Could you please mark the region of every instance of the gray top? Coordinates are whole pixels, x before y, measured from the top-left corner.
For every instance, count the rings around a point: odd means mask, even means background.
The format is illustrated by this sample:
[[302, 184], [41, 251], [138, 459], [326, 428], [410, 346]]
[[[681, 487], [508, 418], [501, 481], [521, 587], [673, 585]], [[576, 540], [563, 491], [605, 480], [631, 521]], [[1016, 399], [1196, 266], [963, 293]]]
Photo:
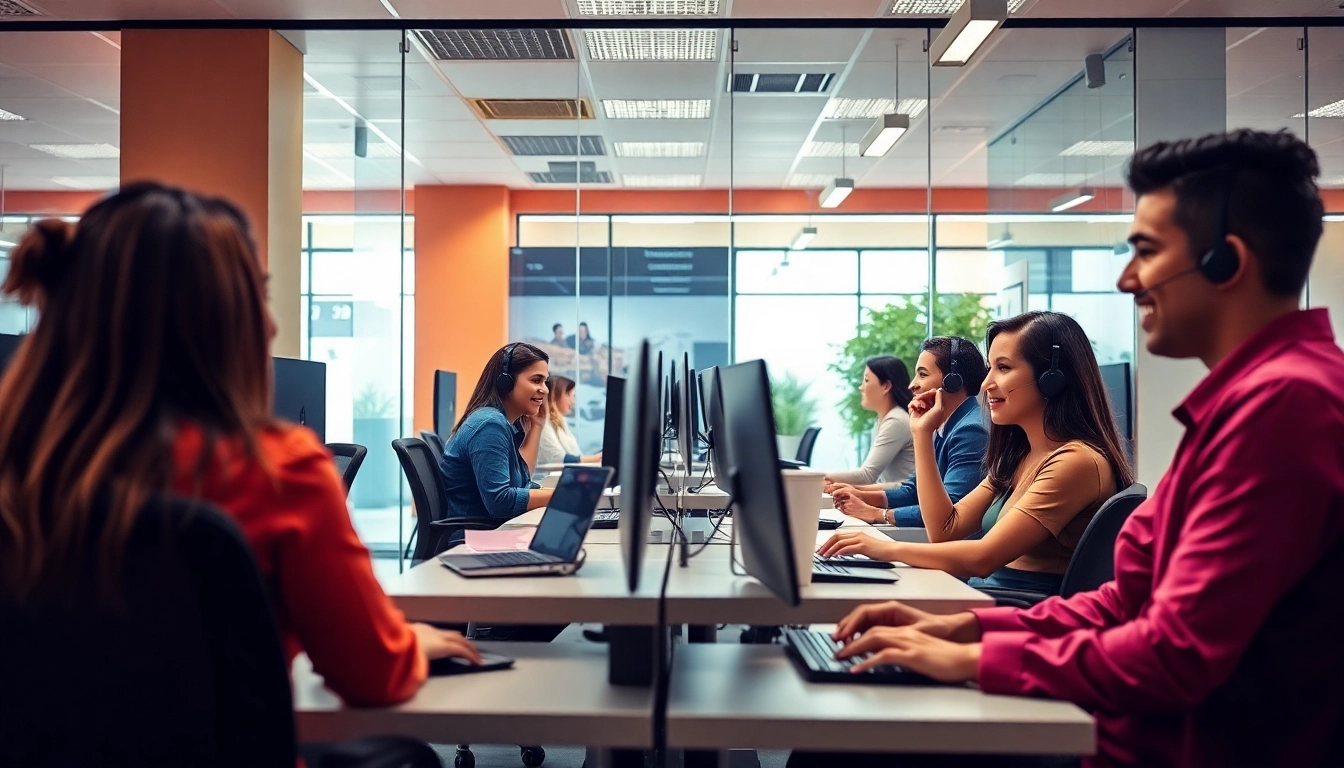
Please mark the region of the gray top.
[[872, 445], [861, 467], [851, 470], [828, 472], [826, 477], [833, 481], [861, 485], [877, 483], [899, 483], [909, 478], [914, 473], [914, 448], [909, 414], [904, 408], [893, 408], [876, 426]]

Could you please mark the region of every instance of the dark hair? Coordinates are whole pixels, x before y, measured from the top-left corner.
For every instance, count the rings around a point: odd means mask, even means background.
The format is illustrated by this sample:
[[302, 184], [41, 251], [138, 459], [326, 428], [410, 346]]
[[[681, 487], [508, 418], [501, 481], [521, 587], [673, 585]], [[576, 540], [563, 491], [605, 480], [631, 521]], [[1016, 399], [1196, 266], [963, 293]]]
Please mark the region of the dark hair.
[[579, 329], [589, 332], [589, 336], [591, 339], [591, 333], [587, 323], [585, 322], [580, 322], [578, 326]]
[[[1000, 333], [1018, 333], [1019, 350], [1031, 369], [1033, 381], [1050, 368], [1054, 343], [1059, 345], [1058, 368], [1068, 380], [1062, 393], [1046, 400], [1044, 421], [1045, 437], [1056, 442], [1080, 440], [1107, 459], [1119, 490], [1129, 486], [1133, 478], [1115, 423], [1108, 396], [1088, 336], [1074, 319], [1061, 313], [1035, 311], [990, 323], [987, 333], [986, 350]], [[1030, 449], [1025, 431], [1019, 426], [991, 424], [986, 456], [989, 480], [996, 495], [1008, 492], [1018, 467]]]
[[553, 333], [558, 329], [564, 328], [563, 327], [562, 323], [557, 323], [553, 325], [552, 329]]
[[452, 432], [455, 433], [472, 413], [481, 408], [489, 406], [504, 411], [503, 399], [496, 389], [496, 380], [503, 371], [506, 358], [509, 358], [508, 351], [512, 348], [511, 360], [508, 372], [516, 376], [524, 370], [538, 362], [549, 362], [549, 355], [534, 345], [520, 342], [506, 345], [493, 354], [485, 366], [467, 405]]
[[1216, 243], [1218, 222], [1226, 199], [1228, 233], [1239, 236], [1260, 261], [1265, 289], [1278, 296], [1298, 296], [1305, 286], [1317, 244], [1323, 232], [1324, 209], [1315, 180], [1321, 174], [1317, 156], [1309, 146], [1285, 130], [1269, 132], [1241, 129], [1192, 139], [1156, 143], [1137, 151], [1130, 162], [1127, 181], [1137, 197], [1170, 187], [1176, 195], [1175, 222], [1189, 237], [1192, 256], [1197, 259]]
[[872, 371], [881, 384], [891, 384], [890, 395], [895, 403], [896, 407], [907, 408], [914, 395], [909, 390], [911, 380], [907, 369], [903, 361], [893, 356], [878, 356], [870, 358], [865, 361], [865, 367]]
[[[963, 337], [958, 337], [957, 370], [964, 380], [964, 393], [969, 397], [977, 396], [987, 372], [985, 361], [975, 343]], [[933, 337], [922, 343], [921, 350], [930, 352], [934, 356], [936, 365], [945, 376], [951, 371], [951, 359], [952, 337]]]
[[548, 383], [549, 391], [548, 397], [549, 401], [549, 419], [558, 429], [564, 421], [564, 414], [556, 407], [558, 399], [562, 396], [568, 394], [574, 390], [576, 385], [575, 381], [562, 375], [552, 375]]
[[[172, 487], [173, 445], [181, 421], [199, 424], [206, 438], [197, 471], [204, 473], [218, 437], [238, 438], [250, 456], [257, 456], [257, 431], [271, 424], [270, 363], [264, 274], [244, 215], [230, 203], [158, 184], [144, 183], [126, 187], [88, 208], [77, 225], [48, 220], [32, 226], [15, 250], [2, 292], [45, 308], [33, 332], [24, 340], [0, 383], [0, 592], [19, 597], [63, 593], [83, 580], [83, 553], [96, 551], [95, 565], [110, 597], [115, 596], [127, 538], [147, 497]], [[109, 511], [94, 543], [92, 512], [96, 499], [106, 499]]]

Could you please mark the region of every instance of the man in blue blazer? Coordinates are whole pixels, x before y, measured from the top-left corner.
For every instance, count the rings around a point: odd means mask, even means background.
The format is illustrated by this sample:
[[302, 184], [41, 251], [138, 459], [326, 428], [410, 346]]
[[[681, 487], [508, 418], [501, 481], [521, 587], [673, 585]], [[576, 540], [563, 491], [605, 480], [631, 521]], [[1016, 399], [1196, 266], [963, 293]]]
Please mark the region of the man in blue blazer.
[[[962, 377], [963, 385], [958, 393], [944, 392], [943, 401], [953, 412], [934, 437], [937, 466], [948, 494], [954, 503], [975, 488], [985, 477], [984, 459], [987, 445], [988, 433], [976, 399], [987, 371], [983, 357], [973, 342], [957, 337], [955, 370]], [[887, 488], [875, 485], [856, 487], [840, 484], [828, 486], [837, 508], [847, 514], [874, 524], [920, 527], [924, 525], [918, 504], [915, 475], [898, 486]], [[946, 374], [953, 371], [952, 337], [933, 337], [924, 342], [910, 388], [916, 395], [943, 387]]]

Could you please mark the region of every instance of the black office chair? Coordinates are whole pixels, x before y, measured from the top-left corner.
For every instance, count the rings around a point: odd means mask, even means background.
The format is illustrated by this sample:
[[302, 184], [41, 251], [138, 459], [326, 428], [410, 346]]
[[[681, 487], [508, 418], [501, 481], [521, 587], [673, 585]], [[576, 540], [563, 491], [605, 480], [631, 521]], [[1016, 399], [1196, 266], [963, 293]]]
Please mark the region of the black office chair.
[[450, 517], [437, 459], [425, 441], [415, 438], [404, 438], [392, 441], [392, 447], [398, 458], [409, 485], [416, 513], [415, 546], [411, 559], [415, 565], [446, 550], [452, 535], [459, 531], [472, 530], [494, 530], [505, 521], [488, 517]]
[[802, 436], [796, 453], [795, 460], [805, 465], [810, 465], [811, 459], [820, 428], [815, 426], [807, 428]]
[[[1065, 597], [1081, 592], [1094, 590], [1114, 578], [1114, 550], [1119, 531], [1132, 512], [1146, 499], [1147, 487], [1137, 482], [1106, 501], [1098, 510], [1084, 531], [1066, 569], [1058, 595]], [[997, 605], [1028, 608], [1048, 598], [1051, 594], [1000, 588], [985, 588], [979, 590], [995, 598]]]
[[435, 432], [431, 430], [421, 430], [419, 433], [420, 437], [431, 449], [434, 453], [436, 460], [443, 455], [445, 449], [445, 445], [441, 437]]
[[351, 443], [330, 443], [325, 446], [331, 451], [338, 471], [341, 475], [346, 489], [347, 495], [368, 452], [364, 446]]
[[[247, 543], [232, 521], [207, 504], [156, 496], [143, 507], [128, 538], [119, 582], [110, 585], [94, 570], [96, 547], [91, 547], [71, 590], [49, 584], [23, 604], [0, 594], [0, 690], [10, 703], [0, 720], [0, 764], [33, 767], [83, 765], [295, 767], [297, 754], [289, 673], [266, 587]], [[430, 746], [404, 738], [364, 739], [335, 746], [307, 763], [311, 767], [440, 766]], [[95, 508], [88, 538], [94, 542], [108, 510], [105, 505]], [[109, 603], [99, 588], [111, 586], [117, 598]]]

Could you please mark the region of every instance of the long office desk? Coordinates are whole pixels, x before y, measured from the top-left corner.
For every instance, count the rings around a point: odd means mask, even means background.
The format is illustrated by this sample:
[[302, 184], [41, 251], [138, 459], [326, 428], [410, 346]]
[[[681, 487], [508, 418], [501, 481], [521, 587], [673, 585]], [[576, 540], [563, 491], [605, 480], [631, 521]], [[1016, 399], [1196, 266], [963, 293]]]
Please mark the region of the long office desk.
[[1096, 750], [1093, 718], [1072, 704], [1047, 700], [988, 695], [972, 687], [851, 685], [807, 683], [796, 671], [779, 646], [694, 644], [676, 647], [667, 710], [667, 741], [670, 748], [716, 750], [736, 747], [838, 751], [1082, 755]]

